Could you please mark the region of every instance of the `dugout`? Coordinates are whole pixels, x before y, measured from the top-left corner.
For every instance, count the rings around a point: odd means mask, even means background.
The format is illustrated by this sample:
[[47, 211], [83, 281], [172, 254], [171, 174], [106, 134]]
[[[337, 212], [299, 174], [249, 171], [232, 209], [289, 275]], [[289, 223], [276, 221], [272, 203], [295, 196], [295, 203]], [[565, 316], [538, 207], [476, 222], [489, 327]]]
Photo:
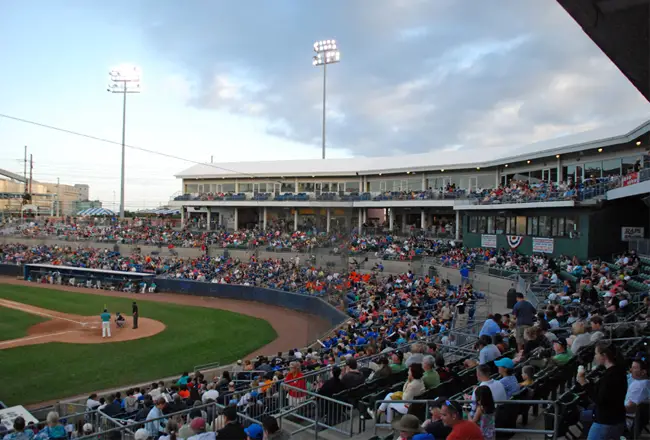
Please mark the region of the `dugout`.
[[88, 287], [105, 289], [110, 290], [120, 290], [141, 291], [144, 284], [147, 287], [152, 285], [155, 275], [154, 273], [118, 271], [46, 264], [28, 264], [23, 267], [23, 273], [24, 279], [29, 281], [65, 285], [72, 285], [80, 287]]

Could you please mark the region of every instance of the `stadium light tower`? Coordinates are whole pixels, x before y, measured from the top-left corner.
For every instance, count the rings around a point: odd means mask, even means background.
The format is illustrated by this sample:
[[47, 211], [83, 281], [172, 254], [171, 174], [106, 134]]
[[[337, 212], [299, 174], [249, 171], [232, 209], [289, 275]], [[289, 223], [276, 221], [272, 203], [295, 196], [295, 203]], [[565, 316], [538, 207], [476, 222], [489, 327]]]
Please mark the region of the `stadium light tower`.
[[125, 138], [126, 116], [126, 98], [128, 93], [140, 93], [141, 89], [141, 68], [131, 65], [122, 65], [109, 71], [109, 79], [108, 92], [113, 93], [123, 94], [123, 110], [122, 133], [121, 179], [120, 204], [120, 219], [124, 219], [125, 213]]
[[314, 52], [317, 54], [313, 56], [313, 66], [323, 66], [323, 104], [322, 127], [322, 159], [325, 159], [326, 155], [326, 79], [327, 65], [337, 63], [340, 61], [340, 53], [337, 44], [335, 40], [322, 40], [314, 43]]

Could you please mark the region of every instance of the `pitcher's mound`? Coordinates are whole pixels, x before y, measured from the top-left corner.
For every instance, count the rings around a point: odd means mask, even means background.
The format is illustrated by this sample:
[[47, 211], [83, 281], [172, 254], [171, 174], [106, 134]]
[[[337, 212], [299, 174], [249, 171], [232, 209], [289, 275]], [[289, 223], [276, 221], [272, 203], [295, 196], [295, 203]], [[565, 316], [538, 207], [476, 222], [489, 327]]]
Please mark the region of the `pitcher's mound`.
[[113, 319], [111, 323], [111, 338], [102, 338], [101, 322], [99, 316], [84, 316], [68, 314], [37, 307], [0, 298], [0, 307], [7, 307], [46, 318], [50, 320], [34, 325], [28, 329], [28, 336], [22, 338], [5, 341], [0, 341], [0, 349], [4, 349], [27, 345], [33, 345], [54, 342], [85, 344], [107, 343], [133, 340], [152, 336], [163, 331], [166, 327], [162, 322], [147, 318], [138, 318], [138, 329], [132, 329], [132, 317], [125, 314], [126, 322], [124, 328], [118, 328]]

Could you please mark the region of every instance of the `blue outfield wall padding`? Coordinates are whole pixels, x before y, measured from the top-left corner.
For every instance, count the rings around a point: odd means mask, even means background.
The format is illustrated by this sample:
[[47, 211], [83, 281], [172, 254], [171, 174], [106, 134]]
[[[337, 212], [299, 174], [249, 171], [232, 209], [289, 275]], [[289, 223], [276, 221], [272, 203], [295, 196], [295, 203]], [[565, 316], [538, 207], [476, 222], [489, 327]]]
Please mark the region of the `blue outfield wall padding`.
[[[305, 313], [320, 317], [328, 321], [332, 327], [340, 325], [348, 319], [347, 315], [318, 297], [278, 290], [258, 287], [200, 282], [194, 281], [152, 277], [145, 280], [149, 282], [154, 281], [159, 292], [176, 293], [199, 296], [258, 302]], [[5, 264], [0, 264], [0, 276], [22, 277], [27, 278], [29, 274], [28, 266], [24, 266]], [[94, 274], [99, 278], [101, 274]], [[138, 275], [136, 272], [130, 275]]]
[[24, 266], [8, 264], [0, 264], [0, 276], [9, 276], [16, 277], [24, 275]]
[[318, 316], [330, 322], [333, 327], [338, 325], [347, 320], [348, 316], [323, 300], [317, 297], [277, 290], [258, 287], [200, 282], [189, 280], [184, 280], [161, 278], [155, 278], [154, 281], [157, 286], [157, 290], [161, 292], [174, 293], [248, 301], [252, 301], [289, 309]]

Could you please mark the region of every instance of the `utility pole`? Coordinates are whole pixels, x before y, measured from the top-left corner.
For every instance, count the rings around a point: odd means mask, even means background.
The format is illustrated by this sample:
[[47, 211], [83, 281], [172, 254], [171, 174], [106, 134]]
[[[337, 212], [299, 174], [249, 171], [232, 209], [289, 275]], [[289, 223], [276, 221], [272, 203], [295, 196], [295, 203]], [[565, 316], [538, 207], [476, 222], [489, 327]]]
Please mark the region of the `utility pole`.
[[25, 185], [24, 189], [24, 193], [26, 193], [28, 192], [27, 173], [27, 146], [24, 146], [24, 185]]
[[29, 193], [31, 196], [32, 190], [33, 172], [33, 156], [34, 155], [30, 154], [30, 166], [29, 185]]
[[57, 208], [56, 213], [57, 219], [60, 215], [60, 180], [61, 179], [57, 178], [57, 183], [56, 206]]

